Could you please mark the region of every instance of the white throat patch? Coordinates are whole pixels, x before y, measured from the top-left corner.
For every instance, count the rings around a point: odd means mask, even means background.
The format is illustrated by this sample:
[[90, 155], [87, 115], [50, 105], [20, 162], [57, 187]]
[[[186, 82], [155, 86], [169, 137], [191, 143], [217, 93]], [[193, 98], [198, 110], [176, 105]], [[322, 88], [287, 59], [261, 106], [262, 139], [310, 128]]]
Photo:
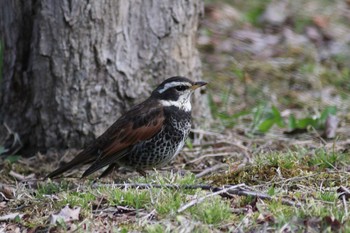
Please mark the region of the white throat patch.
[[177, 101], [169, 100], [160, 100], [160, 102], [164, 107], [169, 106], [174, 106], [179, 108], [187, 112], [191, 111], [191, 105], [190, 98], [192, 93], [191, 92], [187, 94], [189, 95], [181, 95]]

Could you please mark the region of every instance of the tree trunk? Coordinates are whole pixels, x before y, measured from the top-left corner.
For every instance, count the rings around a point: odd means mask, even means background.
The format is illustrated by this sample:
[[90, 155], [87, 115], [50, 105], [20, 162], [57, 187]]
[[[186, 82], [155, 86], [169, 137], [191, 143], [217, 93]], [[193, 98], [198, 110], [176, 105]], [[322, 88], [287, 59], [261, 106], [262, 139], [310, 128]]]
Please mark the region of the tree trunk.
[[[201, 76], [199, 56], [195, 46], [198, 18], [202, 11], [202, 0], [107, 0], [101, 1], [45, 0], [8, 1], [0, 0], [0, 34], [4, 47], [3, 74], [0, 95], [0, 117], [2, 122], [7, 124], [13, 131], [19, 134], [25, 149], [31, 148], [40, 149], [75, 147], [79, 148], [100, 134], [131, 106], [144, 100], [155, 86], [167, 77], [178, 75], [185, 76], [197, 81]], [[195, 103], [198, 112], [204, 112], [201, 98], [197, 97]]]

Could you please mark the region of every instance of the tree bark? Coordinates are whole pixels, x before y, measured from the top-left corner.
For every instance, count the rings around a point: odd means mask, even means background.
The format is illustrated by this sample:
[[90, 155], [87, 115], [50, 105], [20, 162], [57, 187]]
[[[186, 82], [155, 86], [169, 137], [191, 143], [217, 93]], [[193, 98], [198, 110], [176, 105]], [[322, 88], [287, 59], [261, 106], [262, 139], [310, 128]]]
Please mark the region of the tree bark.
[[[202, 0], [107, 0], [101, 1], [43, 0], [10, 1], [0, 0], [0, 35], [4, 45], [3, 75], [0, 96], [0, 117], [2, 122], [7, 124], [13, 131], [19, 134], [25, 149], [31, 148], [40, 149], [75, 147], [79, 148], [100, 134], [131, 106], [144, 100], [155, 86], [167, 77], [178, 75], [185, 76], [197, 81], [201, 77], [200, 62], [195, 45], [198, 20], [203, 8]], [[206, 112], [202, 99], [197, 96], [194, 108], [205, 116]]]

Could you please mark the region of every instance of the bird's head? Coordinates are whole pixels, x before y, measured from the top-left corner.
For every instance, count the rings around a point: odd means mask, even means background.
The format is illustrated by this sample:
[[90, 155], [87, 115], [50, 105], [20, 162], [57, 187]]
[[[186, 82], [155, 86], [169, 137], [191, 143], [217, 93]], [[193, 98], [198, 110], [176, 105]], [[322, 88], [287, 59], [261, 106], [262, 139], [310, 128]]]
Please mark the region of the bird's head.
[[167, 79], [160, 84], [152, 93], [151, 97], [156, 98], [164, 106], [174, 106], [179, 108], [185, 111], [191, 111], [191, 105], [190, 98], [195, 89], [196, 89], [207, 84], [207, 83], [202, 81], [194, 82], [184, 77], [172, 77]]

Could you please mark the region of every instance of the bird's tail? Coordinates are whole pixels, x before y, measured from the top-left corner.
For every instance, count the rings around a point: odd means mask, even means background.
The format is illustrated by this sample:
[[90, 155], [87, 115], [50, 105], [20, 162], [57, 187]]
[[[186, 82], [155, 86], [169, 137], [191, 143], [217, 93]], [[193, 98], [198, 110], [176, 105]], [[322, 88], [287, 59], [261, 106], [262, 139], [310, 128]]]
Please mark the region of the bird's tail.
[[89, 163], [93, 162], [98, 156], [98, 150], [93, 147], [88, 147], [79, 153], [76, 157], [66, 164], [61, 167], [60, 167], [49, 174], [44, 179], [53, 178], [75, 167], [83, 165]]

